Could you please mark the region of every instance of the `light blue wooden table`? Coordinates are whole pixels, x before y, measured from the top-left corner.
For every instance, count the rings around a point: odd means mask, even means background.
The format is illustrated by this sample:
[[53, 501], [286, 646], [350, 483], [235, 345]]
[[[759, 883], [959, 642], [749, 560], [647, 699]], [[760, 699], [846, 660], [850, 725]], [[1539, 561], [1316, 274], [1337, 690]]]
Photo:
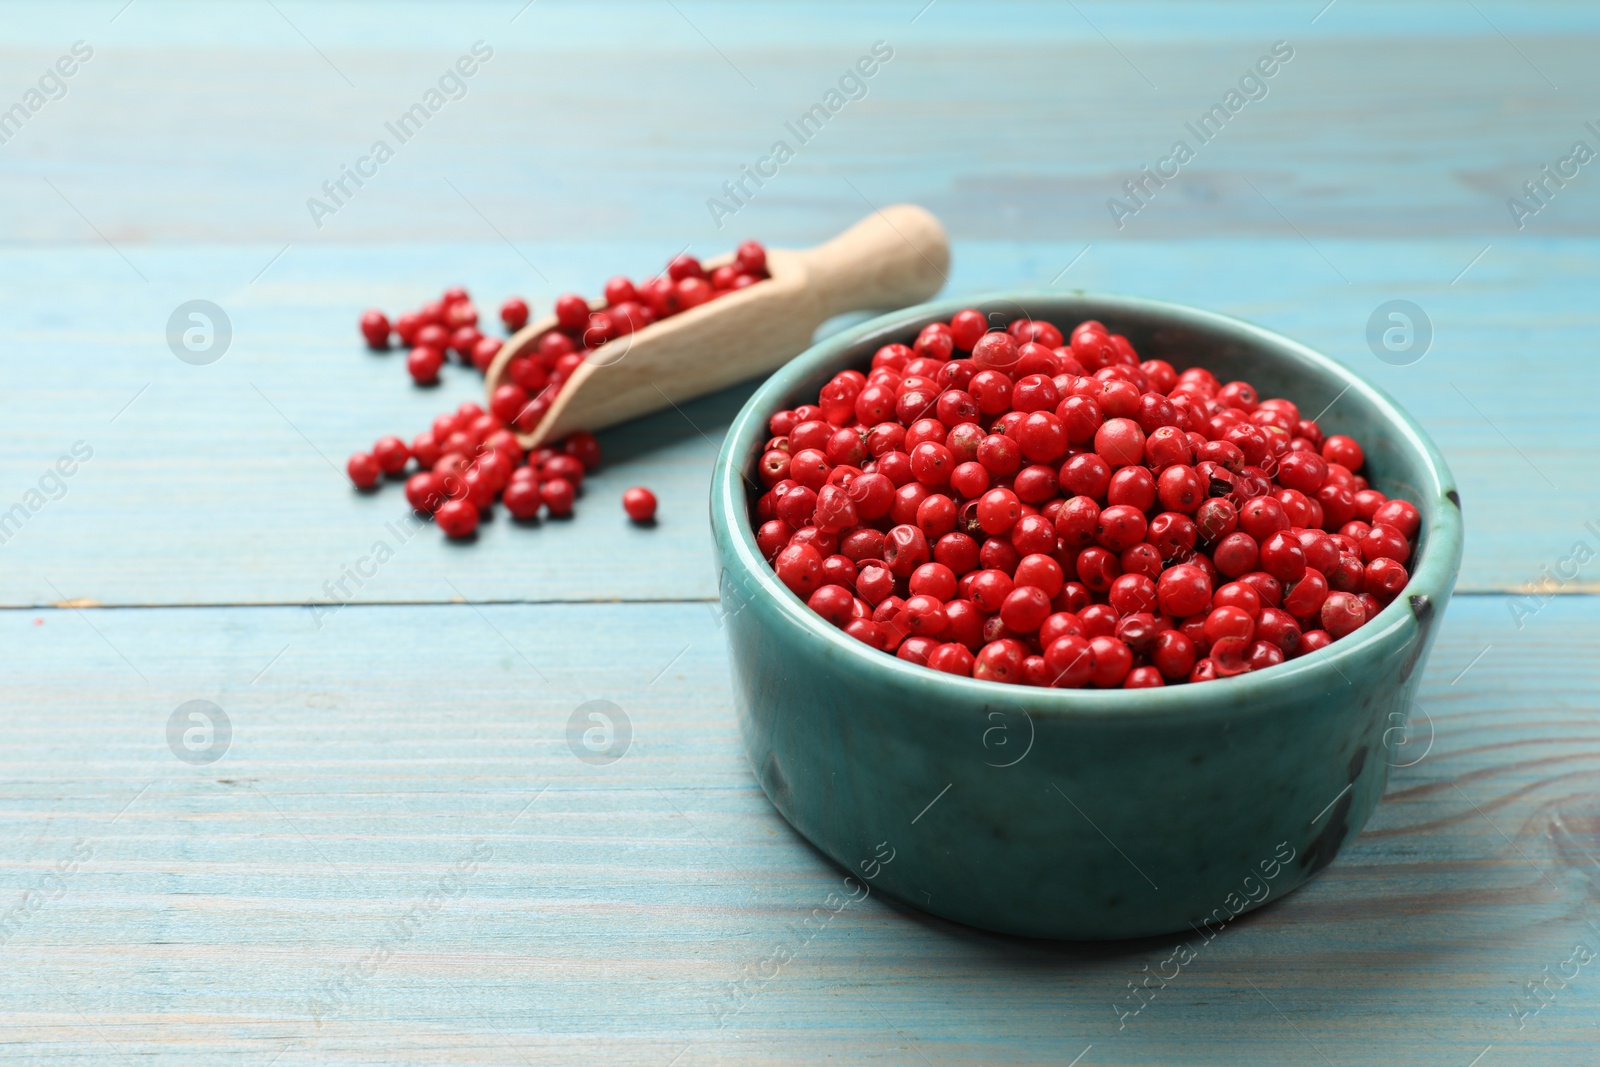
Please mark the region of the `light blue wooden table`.
[[[1600, 636], [1595, 388], [1600, 170], [1574, 164], [1534, 202], [1522, 190], [1585, 143], [1600, 150], [1600, 12], [1578, 3], [1124, 5], [567, 3], [376, 5], [98, 0], [0, 11], [0, 109], [22, 104], [0, 144], [0, 511], [25, 506], [0, 545], [0, 1045], [7, 1063], [248, 1064], [1273, 1064], [1600, 1065], [1600, 882]], [[943, 217], [954, 241], [949, 293], [1055, 285], [1152, 295], [1245, 316], [1330, 352], [1393, 392], [1436, 437], [1458, 476], [1468, 522], [1466, 561], [1384, 802], [1367, 831], [1312, 885], [1231, 927], [1135, 1015], [1131, 991], [1177, 940], [1089, 946], [1018, 942], [959, 928], [873, 896], [812, 931], [800, 924], [843, 879], [773, 813], [743, 762], [718, 624], [706, 514], [713, 447], [748, 387], [602, 435], [609, 458], [571, 521], [521, 529], [498, 516], [471, 546], [446, 544], [431, 528], [399, 544], [400, 492], [353, 495], [338, 467], [382, 432], [410, 433], [477, 390], [459, 367], [436, 392], [410, 389], [394, 356], [367, 355], [354, 334], [360, 307], [407, 307], [456, 282], [488, 304], [517, 291], [545, 310], [557, 292], [651, 271], [684, 246], [708, 255], [745, 236], [803, 246], [892, 201], [919, 201]], [[894, 57], [722, 230], [706, 206], [879, 40]], [[494, 51], [452, 100], [317, 227], [306, 205], [479, 40]], [[202, 367], [174, 359], [164, 336], [173, 308], [193, 298], [218, 303], [233, 328], [224, 358]], [[567, 722], [585, 700], [612, 700], [631, 721], [632, 746], [608, 766], [574, 757]], [[221, 759], [191, 765], [168, 748], [168, 717], [190, 699], [215, 702], [232, 725]], [[1374, 355], [1368, 318], [1396, 298], [1421, 306], [1433, 333], [1424, 358]], [[1186, 132], [1280, 41], [1294, 52], [1205, 144]], [[396, 551], [335, 613], [308, 607], [380, 538]], [[1182, 138], [1195, 156], [1138, 203], [1121, 190]], [[641, 482], [661, 496], [660, 528], [631, 529], [616, 497]]]

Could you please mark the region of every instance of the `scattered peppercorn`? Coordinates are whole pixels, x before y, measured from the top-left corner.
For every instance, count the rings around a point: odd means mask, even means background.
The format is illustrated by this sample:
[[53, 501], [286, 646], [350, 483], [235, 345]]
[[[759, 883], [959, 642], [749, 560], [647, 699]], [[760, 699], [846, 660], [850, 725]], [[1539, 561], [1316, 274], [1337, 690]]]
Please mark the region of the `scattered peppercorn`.
[[631, 520], [637, 523], [649, 523], [654, 519], [657, 507], [657, 498], [648, 488], [634, 487], [625, 491], [622, 497], [623, 508]]

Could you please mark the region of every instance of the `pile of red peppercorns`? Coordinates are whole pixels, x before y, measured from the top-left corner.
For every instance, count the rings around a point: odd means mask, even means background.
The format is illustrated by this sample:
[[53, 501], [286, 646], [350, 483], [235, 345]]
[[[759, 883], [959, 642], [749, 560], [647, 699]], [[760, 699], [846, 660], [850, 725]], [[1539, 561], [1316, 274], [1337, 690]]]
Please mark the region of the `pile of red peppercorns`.
[[1210, 680], [1264, 668], [1327, 646], [1365, 623], [1402, 591], [1421, 516], [1410, 502], [1388, 499], [1362, 476], [1363, 448], [1347, 435], [1326, 435], [1288, 399], [1261, 399], [1247, 381], [1222, 382], [1204, 367], [1179, 372], [1165, 360], [1141, 360], [1127, 338], [1090, 319], [1066, 336], [1050, 322], [1020, 318], [998, 331], [975, 309], [923, 328], [912, 345], [888, 344], [874, 354], [869, 373], [844, 370], [823, 386], [815, 403], [776, 413], [756, 472], [765, 488], [754, 506], [757, 544], [781, 581], [827, 621], [870, 646], [935, 670], [998, 682], [1057, 687], [1137, 688]]

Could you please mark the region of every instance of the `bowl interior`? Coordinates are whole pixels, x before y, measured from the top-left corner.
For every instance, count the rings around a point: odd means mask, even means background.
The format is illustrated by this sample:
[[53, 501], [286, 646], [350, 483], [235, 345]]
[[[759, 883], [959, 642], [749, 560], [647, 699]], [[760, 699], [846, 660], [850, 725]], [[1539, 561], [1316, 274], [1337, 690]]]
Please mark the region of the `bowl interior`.
[[[1110, 295], [1009, 293], [920, 305], [881, 317], [818, 344], [775, 373], [749, 400], [725, 440], [713, 485], [713, 522], [724, 567], [735, 567], [750, 594], [779, 599], [799, 624], [840, 643], [884, 670], [927, 676], [924, 669], [869, 648], [826, 623], [777, 580], [756, 546], [749, 515], [760, 486], [753, 473], [773, 413], [814, 399], [822, 385], [843, 368], [865, 369], [878, 346], [895, 341], [909, 343], [924, 324], [947, 320], [962, 308], [977, 307], [998, 327], [1018, 317], [1045, 319], [1065, 331], [1091, 317], [1129, 338], [1143, 359], [1162, 358], [1179, 370], [1202, 364], [1224, 380], [1248, 379], [1263, 397], [1286, 397], [1327, 432], [1355, 436], [1366, 452], [1366, 476], [1377, 489], [1417, 505], [1422, 518], [1407, 588], [1372, 621], [1329, 647], [1267, 669], [1208, 684], [1141, 690], [1028, 690], [1029, 704], [1068, 714], [1192, 714], [1207, 704], [1219, 712], [1294, 672], [1351, 670], [1367, 647], [1390, 643], [1397, 630], [1416, 626], [1424, 610], [1443, 606], [1453, 587], [1461, 555], [1461, 516], [1454, 481], [1440, 453], [1419, 426], [1386, 394], [1332, 359], [1263, 328], [1214, 313], [1156, 301]], [[1019, 687], [949, 676], [950, 685], [970, 686], [975, 700], [1016, 695]]]

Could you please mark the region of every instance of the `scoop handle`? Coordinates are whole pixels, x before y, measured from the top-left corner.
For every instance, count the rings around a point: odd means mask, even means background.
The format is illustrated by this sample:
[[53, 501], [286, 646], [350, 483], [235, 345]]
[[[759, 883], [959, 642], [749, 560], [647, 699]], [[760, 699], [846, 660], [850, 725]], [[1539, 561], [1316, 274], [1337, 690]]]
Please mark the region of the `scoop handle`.
[[829, 241], [800, 253], [823, 318], [851, 311], [902, 307], [924, 301], [934, 295], [946, 281], [950, 259], [948, 239], [938, 220], [928, 211], [915, 205], [897, 204], [876, 211]]

